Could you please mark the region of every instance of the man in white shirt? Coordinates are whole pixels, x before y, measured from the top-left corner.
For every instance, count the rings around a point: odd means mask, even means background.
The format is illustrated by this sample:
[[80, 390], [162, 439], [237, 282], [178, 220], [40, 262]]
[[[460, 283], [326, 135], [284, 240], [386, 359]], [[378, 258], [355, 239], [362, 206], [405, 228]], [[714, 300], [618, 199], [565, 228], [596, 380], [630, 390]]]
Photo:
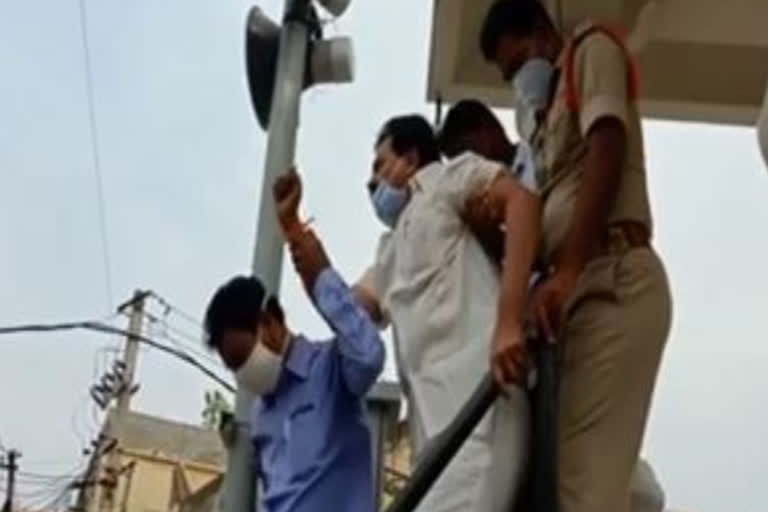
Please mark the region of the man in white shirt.
[[[484, 104], [475, 100], [463, 100], [456, 103], [447, 114], [439, 136], [441, 151], [449, 158], [471, 151], [489, 159], [496, 160], [508, 164], [510, 170], [517, 179], [526, 182], [534, 176], [536, 171], [525, 166], [526, 159], [524, 143], [516, 147], [509, 139], [501, 123], [492, 111]], [[647, 461], [640, 459], [635, 468], [631, 481], [630, 494], [631, 512], [661, 512], [664, 508], [664, 492], [656, 477], [653, 469]], [[466, 210], [464, 219], [476, 234], [481, 234], [485, 246], [499, 259], [498, 249], [501, 236], [498, 226], [488, 226], [480, 221], [488, 216], [483, 213]], [[482, 209], [482, 201], [479, 196], [469, 201], [479, 209]]]
[[[405, 394], [408, 398], [416, 462], [430, 441], [448, 425], [488, 370], [491, 357], [503, 357], [503, 371], [524, 374], [524, 353], [491, 354], [491, 340], [500, 330], [495, 328], [502, 283], [500, 266], [488, 256], [462, 219], [468, 193], [479, 188], [487, 189], [494, 205], [501, 213], [501, 219], [514, 219], [514, 225], [506, 221], [507, 232], [531, 229], [515, 206], [532, 194], [517, 183], [503, 165], [468, 152], [441, 164], [436, 141], [430, 125], [421, 116], [401, 116], [386, 122], [375, 144], [376, 153], [369, 189], [376, 214], [389, 229], [381, 236], [374, 262], [358, 285], [368, 291], [392, 321], [398, 366]], [[518, 386], [512, 386], [476, 429], [425, 498], [420, 510], [433, 512], [506, 511], [514, 503], [524, 466], [530, 416], [524, 391]], [[504, 457], [491, 460], [493, 451], [504, 453]], [[527, 277], [530, 269], [521, 269]]]

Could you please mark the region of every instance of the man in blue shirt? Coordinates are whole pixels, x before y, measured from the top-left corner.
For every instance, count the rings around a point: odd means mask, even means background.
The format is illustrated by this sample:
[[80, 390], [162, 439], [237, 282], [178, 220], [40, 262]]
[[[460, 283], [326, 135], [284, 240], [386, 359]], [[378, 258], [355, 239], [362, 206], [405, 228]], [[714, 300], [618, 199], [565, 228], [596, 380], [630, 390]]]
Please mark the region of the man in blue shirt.
[[218, 351], [226, 366], [234, 372], [238, 383], [260, 397], [255, 411], [258, 416], [257, 430], [253, 433], [258, 455], [258, 475], [262, 483], [264, 505], [267, 512], [373, 512], [374, 504], [370, 435], [365, 416], [364, 397], [384, 367], [384, 348], [376, 326], [369, 315], [358, 303], [353, 292], [332, 268], [320, 242], [312, 232], [301, 227], [295, 214], [300, 196], [300, 182], [294, 173], [276, 184], [278, 213], [298, 272], [313, 303], [336, 335], [330, 341], [312, 342], [290, 331], [286, 324], [283, 311], [276, 297], [267, 297], [262, 283], [255, 277], [235, 277], [215, 293], [206, 313], [205, 322], [209, 346]]

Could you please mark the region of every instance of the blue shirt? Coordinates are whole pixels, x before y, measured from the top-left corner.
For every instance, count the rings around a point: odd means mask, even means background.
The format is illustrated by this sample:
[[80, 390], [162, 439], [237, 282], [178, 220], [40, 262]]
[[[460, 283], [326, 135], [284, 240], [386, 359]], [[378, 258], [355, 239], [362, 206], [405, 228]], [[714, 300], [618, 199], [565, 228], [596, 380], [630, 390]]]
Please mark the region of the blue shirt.
[[322, 342], [310, 342], [300, 335], [292, 339], [283, 363], [283, 370], [274, 392], [257, 401], [253, 411], [257, 419], [254, 440], [258, 457], [258, 475], [262, 484], [264, 505], [267, 512], [371, 512], [375, 510], [372, 473], [371, 443], [364, 402], [366, 393], [375, 382], [383, 367], [384, 347], [377, 329], [367, 314], [356, 302], [350, 290], [334, 270], [327, 268], [316, 279], [313, 292], [315, 306], [335, 333], [333, 340]]

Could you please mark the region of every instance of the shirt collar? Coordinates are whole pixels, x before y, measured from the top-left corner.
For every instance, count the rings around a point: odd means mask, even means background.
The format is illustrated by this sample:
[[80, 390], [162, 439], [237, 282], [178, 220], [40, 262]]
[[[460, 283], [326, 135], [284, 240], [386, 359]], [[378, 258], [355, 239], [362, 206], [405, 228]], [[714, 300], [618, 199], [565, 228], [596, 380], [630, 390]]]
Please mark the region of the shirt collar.
[[441, 162], [435, 161], [421, 168], [411, 179], [409, 183], [412, 189], [420, 191], [430, 182], [433, 177], [434, 173], [433, 171], [442, 167]]

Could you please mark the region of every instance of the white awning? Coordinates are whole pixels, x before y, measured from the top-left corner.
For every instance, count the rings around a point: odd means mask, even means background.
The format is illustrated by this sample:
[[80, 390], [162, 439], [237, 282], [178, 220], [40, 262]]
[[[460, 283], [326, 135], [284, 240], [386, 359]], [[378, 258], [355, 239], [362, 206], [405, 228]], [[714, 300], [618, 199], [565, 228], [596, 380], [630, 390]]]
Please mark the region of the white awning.
[[[558, 25], [566, 30], [584, 19], [603, 20], [620, 24], [631, 34], [630, 41], [637, 52], [641, 73], [642, 112], [646, 117], [681, 120], [754, 125], [761, 105], [768, 75], [768, 0], [544, 0]], [[478, 44], [479, 29], [492, 0], [434, 0], [434, 7], [427, 96], [431, 102], [439, 98], [450, 103], [469, 96], [483, 100], [495, 107], [509, 107], [511, 98], [508, 85], [503, 83], [497, 70], [483, 61]]]

